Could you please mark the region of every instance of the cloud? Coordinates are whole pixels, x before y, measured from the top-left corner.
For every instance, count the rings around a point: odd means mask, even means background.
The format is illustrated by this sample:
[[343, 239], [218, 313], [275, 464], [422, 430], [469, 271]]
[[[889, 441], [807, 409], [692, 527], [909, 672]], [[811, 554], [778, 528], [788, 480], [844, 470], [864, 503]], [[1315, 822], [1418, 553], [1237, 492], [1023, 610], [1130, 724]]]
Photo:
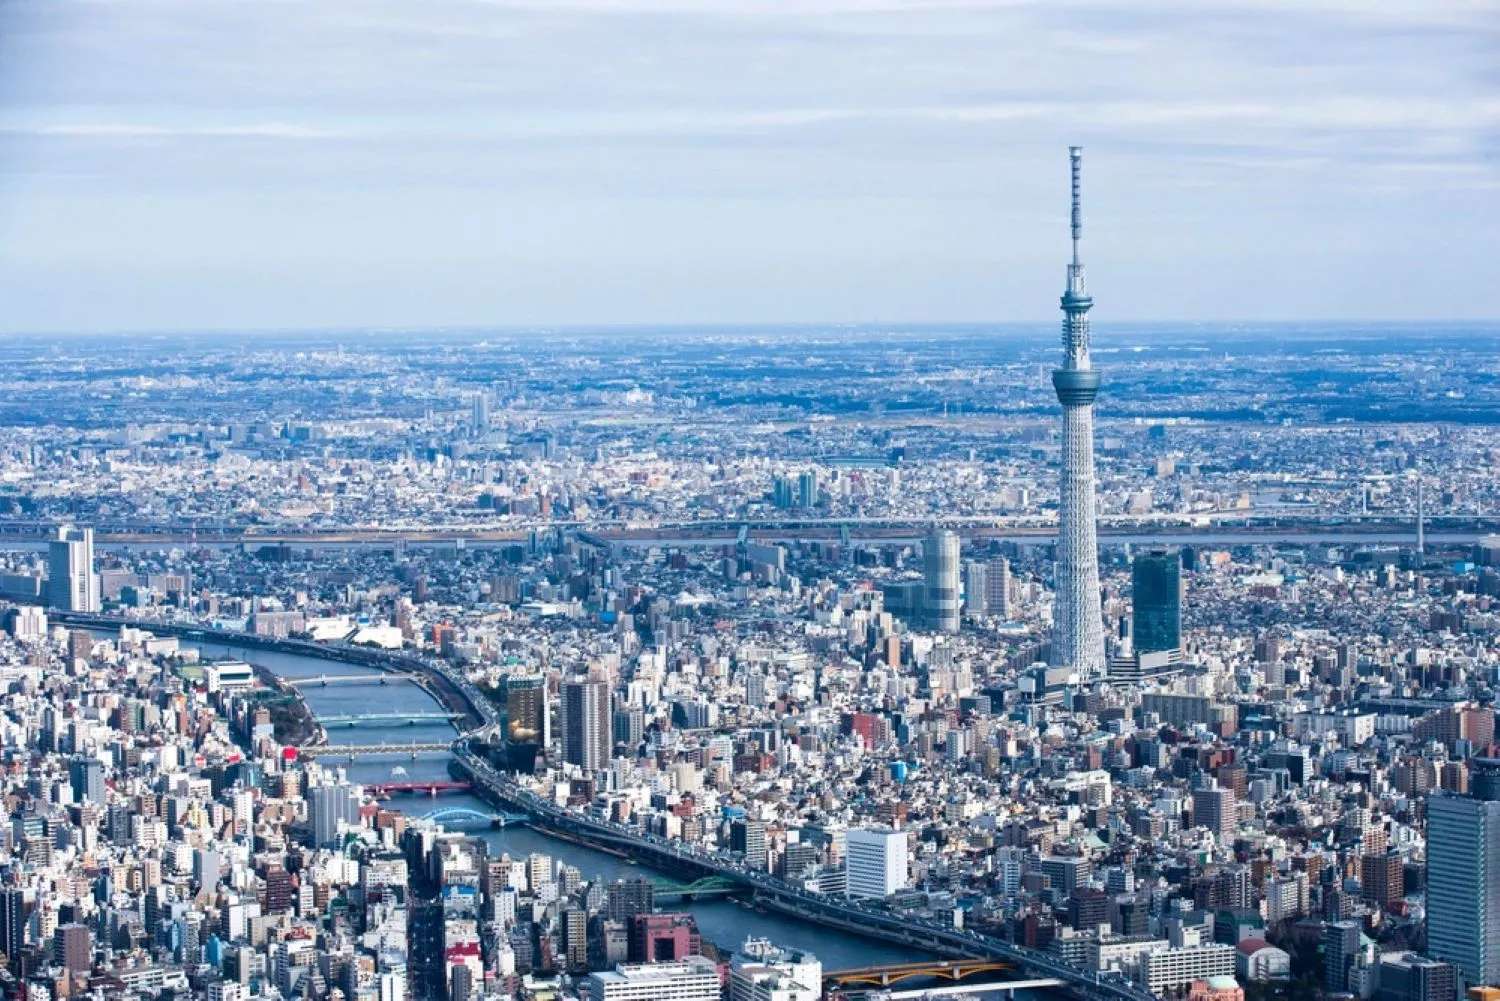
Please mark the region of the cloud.
[[350, 138], [354, 134], [346, 130], [287, 123], [256, 123], [209, 125], [162, 125], [131, 123], [78, 122], [29, 125], [8, 125], [0, 122], [0, 134], [93, 139], [147, 139], [236, 138], [304, 140]]
[[[1298, 302], [1296, 283], [1330, 268], [1370, 267], [1427, 309], [1500, 309], [1479, 270], [1493, 241], [1500, 140], [1500, 0], [660, 0], [130, 0], [0, 0], [0, 292], [10, 309], [45, 319], [49, 297], [88, 291], [68, 275], [105, 274], [121, 260], [140, 272], [141, 310], [168, 313], [186, 267], [203, 282], [295, 256], [310, 288], [295, 298], [328, 316], [376, 302], [415, 320], [440, 281], [452, 300], [541, 319], [610, 288], [624, 319], [653, 319], [673, 295], [821, 315], [984, 315], [1046, 301], [1014, 285], [1053, 235], [1061, 149], [1072, 142], [1087, 146], [1095, 255], [1132, 275], [1133, 305], [1117, 290], [1114, 308], [1148, 316], [1180, 301], [1184, 245], [1223, 254], [1233, 280], [1203, 291], [1202, 306], [1242, 315], [1260, 308], [1261, 283]], [[224, 306], [295, 313], [293, 297], [278, 307], [273, 289], [297, 273], [266, 277], [255, 301], [229, 281]], [[349, 306], [328, 290], [380, 273], [383, 285]], [[1326, 261], [1327, 231], [1335, 228], [1359, 253]], [[401, 300], [402, 269], [416, 267], [410, 294]], [[1434, 277], [1415, 281], [1417, 247]], [[115, 308], [137, 308], [124, 288]]]

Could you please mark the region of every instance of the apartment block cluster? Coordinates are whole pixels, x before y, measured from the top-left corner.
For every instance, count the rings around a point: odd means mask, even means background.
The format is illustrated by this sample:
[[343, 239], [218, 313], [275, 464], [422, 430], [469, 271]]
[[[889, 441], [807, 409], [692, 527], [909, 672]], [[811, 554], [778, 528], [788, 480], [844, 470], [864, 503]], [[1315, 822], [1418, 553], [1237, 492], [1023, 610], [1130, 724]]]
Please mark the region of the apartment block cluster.
[[[1473, 874], [1490, 871], [1498, 628], [1487, 580], [1498, 549], [1483, 543], [1439, 556], [1368, 546], [1147, 549], [1105, 559], [1105, 611], [1110, 626], [1110, 678], [1079, 678], [1041, 665], [1046, 661], [1044, 553], [964, 547], [955, 536], [931, 532], [914, 546], [602, 547], [584, 537], [549, 533], [528, 545], [472, 551], [415, 548], [348, 554], [210, 552], [109, 559], [201, 585], [182, 605], [107, 603], [140, 622], [204, 622], [243, 629], [270, 601], [304, 616], [304, 622], [395, 629], [404, 645], [450, 663], [494, 702], [504, 722], [503, 756], [524, 783], [545, 798], [581, 812], [715, 852], [809, 890], [952, 923], [1054, 955], [1091, 973], [1128, 979], [1160, 995], [1315, 973], [1328, 992], [1433, 997], [1488, 984], [1488, 894], [1474, 894]], [[306, 788], [306, 802], [272, 816], [314, 826], [324, 816], [359, 821], [360, 837], [407, 863], [421, 956], [453, 955], [440, 974], [410, 960], [376, 971], [464, 992], [517, 984], [528, 973], [619, 969], [597, 990], [623, 992], [654, 977], [700, 975], [691, 916], [669, 912], [610, 917], [608, 899], [626, 892], [529, 859], [498, 882], [481, 840], [411, 824], [313, 763], [288, 766], [268, 744], [263, 761], [226, 739], [246, 710], [223, 704], [224, 758], [240, 752], [259, 775], [254, 786], [283, 793], [283, 773]], [[997, 567], [1008, 582], [1006, 619], [980, 613], [976, 567]], [[57, 631], [19, 605], [9, 617], [18, 642], [65, 644]], [[496, 885], [529, 915], [525, 939], [488, 902]], [[632, 919], [648, 914], [674, 943], [640, 951]]]

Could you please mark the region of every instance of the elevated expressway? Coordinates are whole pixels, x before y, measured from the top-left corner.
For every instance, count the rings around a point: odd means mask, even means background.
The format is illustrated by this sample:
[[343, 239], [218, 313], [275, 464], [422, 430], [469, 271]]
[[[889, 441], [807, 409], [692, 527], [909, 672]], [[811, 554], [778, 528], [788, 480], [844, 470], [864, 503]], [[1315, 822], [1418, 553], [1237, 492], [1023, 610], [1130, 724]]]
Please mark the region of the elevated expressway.
[[670, 873], [697, 878], [716, 876], [736, 882], [750, 890], [757, 905], [809, 921], [943, 955], [1004, 962], [1030, 974], [1032, 979], [1060, 981], [1079, 995], [1101, 1001], [1155, 1001], [1154, 995], [1122, 978], [1098, 976], [1048, 955], [989, 936], [911, 915], [895, 914], [876, 904], [808, 892], [766, 873], [751, 870], [728, 854], [702, 851], [681, 843], [562, 807], [533, 793], [474, 753], [463, 738], [455, 742], [453, 768], [467, 775], [477, 791], [532, 818], [533, 825], [587, 843], [617, 850]]

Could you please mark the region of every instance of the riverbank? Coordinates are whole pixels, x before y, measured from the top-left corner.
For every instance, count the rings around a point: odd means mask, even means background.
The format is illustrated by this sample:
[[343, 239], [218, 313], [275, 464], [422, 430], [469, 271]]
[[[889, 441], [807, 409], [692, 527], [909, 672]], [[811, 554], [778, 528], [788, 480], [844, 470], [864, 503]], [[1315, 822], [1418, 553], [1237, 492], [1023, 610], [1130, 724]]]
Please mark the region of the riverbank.
[[281, 698], [267, 706], [273, 726], [273, 736], [281, 744], [300, 748], [324, 745], [327, 741], [327, 731], [316, 719], [314, 714], [299, 690], [263, 666], [250, 663], [251, 670], [261, 685], [276, 692]]
[[[332, 673], [383, 672], [408, 684], [296, 686], [313, 716], [374, 712], [402, 713], [432, 708], [435, 697], [432, 690], [413, 683], [410, 655], [377, 655], [368, 650], [251, 638], [243, 643], [240, 635], [209, 628], [128, 620], [130, 626], [182, 636], [186, 644], [198, 647], [205, 658], [236, 658], [271, 672], [279, 680], [312, 679]], [[693, 915], [705, 940], [735, 947], [749, 935], [812, 952], [830, 969], [845, 969], [931, 958], [925, 951], [844, 931], [804, 916], [782, 915], [732, 899], [684, 900], [675, 907]], [[579, 869], [587, 878], [605, 881], [658, 876], [673, 880], [673, 874], [601, 849], [583, 839], [565, 840], [528, 825], [476, 831], [471, 835], [484, 841], [491, 856], [521, 858], [540, 853]], [[449, 753], [409, 757], [408, 754], [368, 755], [336, 766], [353, 782], [368, 786], [398, 782], [448, 779]], [[466, 809], [481, 813], [493, 812], [491, 805], [469, 792], [454, 791], [433, 802], [429, 813]], [[401, 736], [448, 743], [456, 735], [452, 725], [436, 722], [413, 728], [402, 725]], [[92, 627], [107, 635], [118, 630], [121, 619], [65, 613], [77, 624]], [[328, 747], [367, 740], [352, 730], [339, 729], [328, 733]], [[347, 664], [353, 671], [330, 672], [330, 660]], [[413, 817], [425, 815], [415, 801], [406, 812]]]

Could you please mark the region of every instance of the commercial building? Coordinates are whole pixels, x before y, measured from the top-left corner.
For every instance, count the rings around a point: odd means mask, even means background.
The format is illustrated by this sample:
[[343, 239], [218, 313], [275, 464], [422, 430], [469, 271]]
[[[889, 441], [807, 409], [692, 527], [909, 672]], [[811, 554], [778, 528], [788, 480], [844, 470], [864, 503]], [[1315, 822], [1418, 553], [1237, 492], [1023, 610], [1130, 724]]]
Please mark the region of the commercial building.
[[563, 735], [563, 760], [586, 771], [596, 771], [606, 766], [612, 754], [610, 699], [608, 686], [602, 679], [579, 678], [566, 681], [562, 684], [561, 700]]
[[1187, 986], [1196, 980], [1205, 980], [1215, 977], [1232, 977], [1235, 969], [1235, 948], [1221, 942], [1155, 950], [1146, 954], [1140, 960], [1141, 972], [1137, 981], [1155, 994], [1178, 990]]
[[584, 983], [587, 998], [591, 1001], [719, 1001], [721, 994], [717, 965], [702, 957], [692, 957], [681, 962], [651, 964], [619, 965], [613, 971], [591, 973]]
[[822, 963], [812, 954], [800, 950], [776, 948], [769, 941], [750, 939], [732, 960], [729, 981], [729, 1001], [819, 1001], [822, 997]]
[[1413, 953], [1391, 953], [1381, 957], [1379, 972], [1379, 986], [1374, 1001], [1455, 1001], [1457, 994], [1457, 975], [1454, 967], [1448, 963], [1427, 959]]
[[358, 826], [360, 817], [361, 791], [358, 786], [341, 783], [328, 785], [315, 786], [308, 791], [309, 806], [315, 842], [320, 846], [336, 844], [342, 828]]
[[907, 833], [887, 828], [860, 828], [850, 830], [847, 835], [845, 863], [848, 895], [854, 897], [884, 898], [906, 887], [909, 879]]
[[947, 530], [934, 530], [923, 542], [924, 574], [923, 612], [926, 625], [935, 632], [956, 633], [960, 630], [960, 566], [959, 561], [960, 543], [957, 534]]
[[74, 801], [78, 803], [89, 803], [99, 807], [104, 806], [106, 794], [103, 763], [99, 759], [91, 757], [79, 757], [69, 761], [69, 780]]
[[1427, 799], [1428, 840], [1427, 859], [1427, 954], [1456, 966], [1462, 987], [1500, 985], [1500, 763], [1480, 763], [1470, 781], [1470, 795], [1434, 794]]
[[92, 613], [99, 611], [101, 604], [98, 578], [94, 571], [94, 545], [93, 530], [89, 528], [78, 530], [68, 526], [58, 528], [57, 538], [48, 543], [48, 604], [55, 608], [70, 611]]
[[1181, 647], [1182, 584], [1180, 555], [1176, 551], [1163, 548], [1154, 548], [1136, 555], [1132, 564], [1132, 639], [1134, 648], [1138, 654], [1179, 652]]

